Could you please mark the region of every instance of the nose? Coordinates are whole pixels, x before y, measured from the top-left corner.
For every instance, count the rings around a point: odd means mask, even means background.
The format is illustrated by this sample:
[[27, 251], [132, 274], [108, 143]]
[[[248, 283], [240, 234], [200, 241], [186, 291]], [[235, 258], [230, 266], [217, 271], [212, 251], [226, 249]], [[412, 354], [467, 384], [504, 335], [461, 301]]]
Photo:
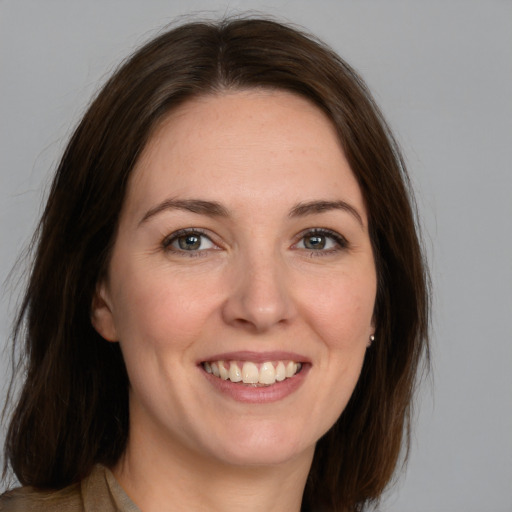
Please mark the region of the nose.
[[259, 257], [241, 259], [237, 266], [228, 278], [230, 284], [228, 293], [222, 309], [223, 318], [226, 323], [256, 333], [266, 332], [276, 326], [288, 324], [292, 319], [295, 313], [294, 303], [286, 270], [277, 257], [270, 256], [263, 258], [260, 253]]

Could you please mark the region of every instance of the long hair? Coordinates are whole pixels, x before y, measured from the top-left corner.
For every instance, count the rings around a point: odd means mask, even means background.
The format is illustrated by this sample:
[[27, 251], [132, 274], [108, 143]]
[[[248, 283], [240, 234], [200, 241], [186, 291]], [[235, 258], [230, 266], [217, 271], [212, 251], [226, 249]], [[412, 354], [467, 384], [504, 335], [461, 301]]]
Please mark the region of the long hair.
[[403, 448], [408, 451], [411, 402], [423, 354], [428, 356], [428, 276], [421, 249], [409, 180], [398, 146], [361, 78], [335, 53], [316, 39], [294, 28], [266, 19], [234, 19], [217, 22], [192, 22], [164, 32], [141, 48], [112, 75], [90, 106], [72, 136], [59, 164], [38, 229], [35, 257], [28, 287], [12, 335], [24, 353], [26, 376], [7, 434], [5, 449], [6, 460], [22, 484], [45, 488], [62, 488], [87, 476], [96, 462], [112, 467], [125, 450], [128, 433], [128, 379], [118, 344], [107, 343], [91, 326], [90, 311], [95, 287], [107, 266], [129, 177], [150, 136], [166, 114], [190, 98], [233, 90], [261, 88], [289, 91], [307, 98], [327, 115], [335, 127], [348, 162], [362, 190], [368, 213], [370, 236], [377, 268], [378, 284], [374, 316], [376, 341], [367, 353], [358, 384], [343, 414], [317, 445], [303, 500], [303, 510], [356, 511], [377, 500], [391, 479]]

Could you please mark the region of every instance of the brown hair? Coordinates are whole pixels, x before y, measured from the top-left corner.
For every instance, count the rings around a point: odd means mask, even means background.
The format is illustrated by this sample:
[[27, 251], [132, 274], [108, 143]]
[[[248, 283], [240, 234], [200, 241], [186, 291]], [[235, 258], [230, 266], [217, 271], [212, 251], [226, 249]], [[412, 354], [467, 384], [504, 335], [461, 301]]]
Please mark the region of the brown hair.
[[130, 173], [155, 127], [169, 111], [189, 98], [231, 89], [270, 88], [294, 92], [312, 101], [331, 118], [366, 202], [378, 278], [378, 288], [375, 309], [376, 341], [367, 353], [361, 376], [348, 406], [331, 430], [318, 442], [303, 500], [303, 510], [358, 511], [378, 498], [390, 480], [399, 459], [401, 447], [408, 447], [412, 395], [422, 355], [428, 354], [428, 280], [419, 240], [407, 174], [397, 145], [361, 78], [342, 60], [322, 43], [294, 28], [265, 19], [236, 19], [210, 23], [191, 23], [169, 30], [142, 47], [116, 71], [97, 96], [75, 131], [60, 162], [39, 227], [35, 259], [29, 283], [14, 330], [14, 340], [23, 340], [27, 375], [7, 434], [5, 456], [21, 483], [43, 488], [60, 488], [86, 477], [95, 463], [115, 465], [125, 448], [128, 432], [128, 379], [118, 344], [106, 343], [91, 326], [90, 309], [95, 286], [107, 265]]

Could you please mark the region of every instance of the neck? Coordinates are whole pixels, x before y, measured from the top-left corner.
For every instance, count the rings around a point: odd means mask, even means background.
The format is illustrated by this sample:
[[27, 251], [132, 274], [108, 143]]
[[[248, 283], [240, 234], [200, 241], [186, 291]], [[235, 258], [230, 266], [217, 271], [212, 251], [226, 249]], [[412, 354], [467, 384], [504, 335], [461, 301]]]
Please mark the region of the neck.
[[199, 454], [185, 453], [181, 450], [149, 450], [146, 443], [136, 444], [131, 440], [124, 455], [113, 471], [120, 484], [142, 512], [178, 512], [194, 510], [205, 512], [228, 512], [235, 511], [254, 512], [264, 510], [268, 512], [300, 512], [302, 496], [313, 457], [314, 448], [290, 461], [270, 466], [242, 466], [225, 464], [216, 460], [206, 459]]

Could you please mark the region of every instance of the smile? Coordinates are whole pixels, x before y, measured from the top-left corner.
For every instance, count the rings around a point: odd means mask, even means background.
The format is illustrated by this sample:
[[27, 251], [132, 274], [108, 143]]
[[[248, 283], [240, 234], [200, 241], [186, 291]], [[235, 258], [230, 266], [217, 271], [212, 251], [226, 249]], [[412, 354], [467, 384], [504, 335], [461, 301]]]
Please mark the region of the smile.
[[202, 366], [206, 372], [215, 376], [223, 380], [228, 380], [234, 383], [238, 383], [247, 384], [255, 386], [270, 386], [277, 382], [281, 382], [294, 376], [302, 370], [302, 364], [291, 360], [277, 361], [269, 361], [261, 363], [257, 363], [249, 361], [229, 361], [220, 360], [214, 361], [203, 362]]

